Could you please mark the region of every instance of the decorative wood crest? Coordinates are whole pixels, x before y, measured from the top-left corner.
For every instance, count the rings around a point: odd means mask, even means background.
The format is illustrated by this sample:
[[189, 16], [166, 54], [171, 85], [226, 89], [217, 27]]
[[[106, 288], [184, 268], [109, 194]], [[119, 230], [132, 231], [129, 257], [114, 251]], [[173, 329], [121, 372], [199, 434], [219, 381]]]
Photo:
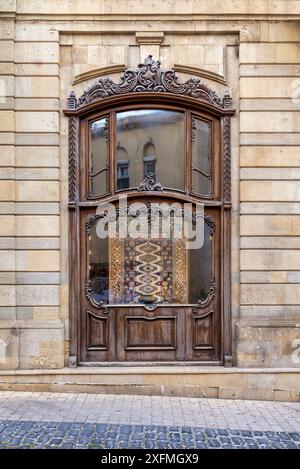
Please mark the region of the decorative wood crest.
[[160, 215], [165, 216], [170, 216], [172, 213], [175, 216], [184, 218], [187, 222], [189, 221], [195, 224], [199, 218], [203, 218], [205, 222], [210, 228], [210, 235], [213, 236], [215, 231], [215, 220], [207, 214], [194, 212], [192, 213], [185, 209], [172, 207], [168, 208], [162, 207], [158, 205], [150, 203], [145, 203], [145, 205], [137, 210], [132, 208], [130, 205], [125, 207], [117, 208], [112, 212], [103, 214], [102, 213], [91, 215], [87, 218], [85, 225], [86, 232], [89, 233], [93, 225], [100, 219], [104, 219], [104, 223], [108, 223], [116, 220], [120, 216], [124, 216], [137, 217], [142, 215], [146, 215], [150, 221], [152, 217]]
[[162, 191], [164, 190], [160, 183], [156, 183], [154, 176], [155, 175], [151, 172], [150, 171], [147, 175], [139, 185], [137, 189], [139, 191]]
[[102, 99], [111, 96], [123, 94], [142, 92], [162, 92], [180, 95], [183, 95], [205, 100], [214, 105], [224, 110], [231, 108], [231, 99], [229, 95], [225, 95], [222, 100], [215, 91], [211, 89], [199, 79], [192, 78], [181, 84], [174, 70], [162, 70], [160, 66], [160, 62], [154, 59], [150, 54], [145, 60], [143, 64], [138, 65], [137, 70], [126, 69], [124, 73], [121, 77], [121, 83], [115, 83], [109, 78], [100, 79], [87, 90], [83, 94], [78, 100], [72, 90], [68, 102], [68, 110], [75, 110], [97, 99]]

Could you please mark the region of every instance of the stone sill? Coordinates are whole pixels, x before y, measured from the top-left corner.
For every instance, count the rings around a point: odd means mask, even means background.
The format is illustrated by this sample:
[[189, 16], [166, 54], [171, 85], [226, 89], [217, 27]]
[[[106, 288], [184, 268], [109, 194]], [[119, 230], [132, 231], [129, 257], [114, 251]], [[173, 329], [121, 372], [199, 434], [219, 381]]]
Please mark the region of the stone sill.
[[23, 375], [27, 376], [36, 375], [120, 375], [162, 374], [160, 375], [196, 374], [223, 374], [221, 375], [231, 374], [300, 374], [300, 368], [239, 368], [237, 367], [227, 368], [220, 366], [213, 366], [209, 367], [205, 366], [187, 366], [183, 365], [165, 366], [156, 366], [152, 364], [148, 366], [143, 365], [129, 366], [123, 365], [125, 366], [110, 365], [90, 367], [91, 366], [80, 366], [76, 368], [46, 369], [25, 369], [1, 370], [1, 376], [18, 376]]

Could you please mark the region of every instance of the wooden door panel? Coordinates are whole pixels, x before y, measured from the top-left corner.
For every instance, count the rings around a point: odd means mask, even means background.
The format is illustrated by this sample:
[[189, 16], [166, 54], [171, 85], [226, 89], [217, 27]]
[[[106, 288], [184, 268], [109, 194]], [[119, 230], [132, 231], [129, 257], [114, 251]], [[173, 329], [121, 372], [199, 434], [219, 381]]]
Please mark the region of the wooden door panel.
[[[79, 322], [80, 363], [115, 362], [166, 362], [187, 361], [221, 363], [221, 335], [222, 331], [221, 316], [221, 299], [220, 252], [221, 248], [219, 234], [220, 218], [218, 212], [213, 209], [207, 209], [206, 213], [214, 219], [216, 224], [213, 260], [213, 281], [215, 288], [210, 302], [196, 305], [164, 304], [146, 306], [130, 305], [96, 304], [96, 300], [86, 288], [89, 274], [89, 265], [88, 261], [82, 263], [81, 280], [81, 311]], [[88, 260], [88, 247], [86, 235], [82, 235], [82, 258]], [[82, 233], [85, 233], [86, 216], [82, 221]]]
[[121, 307], [116, 309], [116, 320], [117, 328], [116, 333], [118, 338], [117, 343], [117, 354], [118, 360], [122, 361], [126, 360], [131, 361], [159, 361], [164, 360], [171, 361], [184, 359], [185, 348], [184, 345], [184, 317], [182, 313], [178, 308], [160, 307], [156, 308], [155, 311], [149, 311], [142, 307]]
[[215, 361], [220, 360], [220, 323], [216, 320], [218, 316], [218, 312], [215, 310], [210, 310], [209, 312], [202, 314], [193, 314], [193, 308], [191, 308], [188, 313], [186, 319], [186, 336], [185, 340], [186, 346], [186, 360], [193, 361]]
[[214, 349], [214, 333], [213, 310], [207, 316], [203, 317], [193, 317], [193, 322], [192, 327], [194, 332], [193, 337], [193, 350]]
[[86, 340], [87, 350], [91, 351], [94, 350], [108, 350], [109, 344], [109, 320], [107, 317], [99, 316], [95, 314], [90, 311], [86, 311], [87, 331], [87, 336]]
[[84, 314], [81, 317], [81, 333], [80, 337], [81, 349], [81, 362], [97, 362], [114, 361], [116, 360], [115, 347], [115, 312], [110, 310], [104, 315], [102, 310], [92, 309], [90, 304], [88, 309], [86, 309]]
[[129, 316], [124, 316], [125, 342], [125, 350], [129, 351], [130, 350], [176, 350], [176, 316], [156, 316], [152, 318], [145, 316]]

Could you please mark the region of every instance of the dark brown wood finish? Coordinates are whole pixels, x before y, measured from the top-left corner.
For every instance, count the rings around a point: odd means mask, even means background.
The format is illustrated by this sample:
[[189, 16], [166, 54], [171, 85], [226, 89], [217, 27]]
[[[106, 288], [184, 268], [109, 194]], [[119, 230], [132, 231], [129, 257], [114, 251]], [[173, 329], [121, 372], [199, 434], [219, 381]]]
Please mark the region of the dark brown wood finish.
[[[69, 116], [69, 148], [70, 268], [70, 366], [75, 366], [79, 363], [129, 362], [188, 362], [232, 366], [230, 274], [231, 149], [230, 136], [230, 116], [234, 113], [228, 94], [221, 100], [215, 93], [198, 80], [190, 80], [182, 85], [177, 82], [173, 71], [162, 72], [158, 63], [148, 58], [138, 71], [126, 71], [119, 86], [108, 80], [101, 80], [78, 100], [72, 92], [69, 99], [69, 108], [64, 113]], [[213, 274], [210, 291], [206, 300], [194, 305], [183, 304], [156, 305], [152, 309], [142, 305], [97, 305], [90, 300], [86, 221], [95, 211], [97, 204], [105, 201], [114, 202], [119, 197], [115, 190], [115, 113], [120, 110], [137, 109], [141, 108], [170, 109], [185, 112], [185, 191], [155, 188], [150, 185], [126, 191], [129, 200], [167, 200], [183, 202], [202, 202], [205, 206], [205, 213], [215, 221], [213, 243]], [[90, 195], [88, 182], [90, 141], [89, 134], [89, 122], [104, 116], [109, 119], [109, 145], [110, 189], [108, 194], [99, 198]], [[212, 147], [212, 194], [206, 197], [191, 193], [191, 161], [192, 115], [210, 122]]]

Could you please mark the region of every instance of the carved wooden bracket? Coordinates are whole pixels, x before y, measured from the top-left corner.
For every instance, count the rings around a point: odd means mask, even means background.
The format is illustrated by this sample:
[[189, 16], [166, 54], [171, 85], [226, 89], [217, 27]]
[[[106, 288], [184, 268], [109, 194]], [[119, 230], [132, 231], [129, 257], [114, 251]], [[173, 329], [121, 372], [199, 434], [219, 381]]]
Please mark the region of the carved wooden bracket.
[[89, 278], [88, 280], [85, 287], [86, 297], [88, 299], [92, 306], [97, 307], [95, 308], [102, 309], [103, 314], [108, 314], [109, 312], [109, 310], [107, 304], [102, 301], [97, 302], [94, 297], [94, 293], [91, 286], [91, 281]]
[[196, 306], [194, 306], [192, 311], [194, 315], [198, 315], [202, 317], [207, 315], [213, 312], [214, 307], [215, 289], [215, 280], [213, 279], [212, 278], [209, 290], [207, 296], [204, 300], [199, 300]]

